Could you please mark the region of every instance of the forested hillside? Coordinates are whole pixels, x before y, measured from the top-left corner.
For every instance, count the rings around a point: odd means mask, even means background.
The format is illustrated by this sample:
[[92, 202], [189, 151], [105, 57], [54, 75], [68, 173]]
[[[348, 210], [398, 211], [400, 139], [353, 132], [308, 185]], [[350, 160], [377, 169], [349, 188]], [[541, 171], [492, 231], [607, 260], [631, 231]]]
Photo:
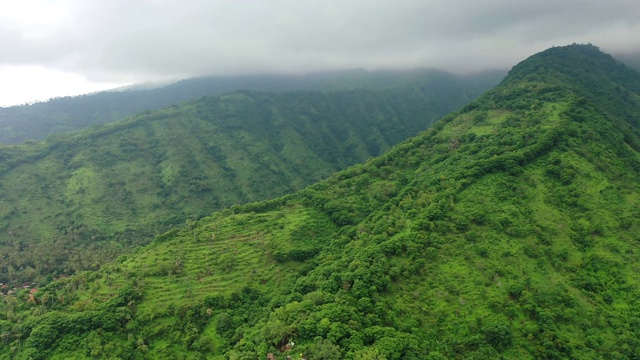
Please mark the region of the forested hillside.
[[640, 71], [640, 53], [627, 53], [623, 54], [616, 54], [615, 57], [624, 63], [628, 66], [637, 71]]
[[137, 245], [148, 243], [156, 235], [176, 226], [232, 205], [276, 197], [298, 190], [339, 170], [381, 154], [394, 145], [428, 127], [432, 122], [448, 112], [456, 101], [446, 93], [434, 95], [411, 86], [396, 89], [322, 92], [239, 92], [196, 100], [157, 111], [139, 114], [129, 119], [70, 135], [58, 135], [45, 142], [0, 147], [0, 282], [14, 284], [29, 281], [43, 281], [82, 269], [92, 269]]
[[280, 91], [314, 90], [324, 90], [329, 91], [363, 89], [381, 89], [405, 86], [418, 87], [425, 95], [448, 101], [448, 111], [451, 111], [495, 85], [505, 76], [502, 72], [487, 72], [473, 75], [459, 76], [435, 70], [391, 71], [374, 71], [354, 70], [350, 71], [327, 72], [298, 75], [265, 75], [222, 77], [209, 76], [183, 80], [176, 83], [152, 89], [103, 92], [73, 97], [63, 97], [28, 105], [0, 108], [0, 143], [17, 144], [29, 139], [41, 140], [50, 134], [67, 133], [95, 125], [108, 123], [142, 111], [163, 108], [186, 100], [240, 90]]
[[590, 45], [575, 45], [542, 51], [516, 66], [498, 87], [382, 156], [343, 171], [300, 192], [274, 200], [236, 206], [159, 236], [153, 243], [100, 269], [61, 279], [35, 291], [24, 288], [4, 297], [0, 314], [0, 353], [4, 358], [63, 359], [76, 358], [257, 359], [270, 353], [283, 360], [288, 355], [313, 359], [635, 359], [640, 353], [640, 291], [639, 287], [640, 147], [640, 76]]

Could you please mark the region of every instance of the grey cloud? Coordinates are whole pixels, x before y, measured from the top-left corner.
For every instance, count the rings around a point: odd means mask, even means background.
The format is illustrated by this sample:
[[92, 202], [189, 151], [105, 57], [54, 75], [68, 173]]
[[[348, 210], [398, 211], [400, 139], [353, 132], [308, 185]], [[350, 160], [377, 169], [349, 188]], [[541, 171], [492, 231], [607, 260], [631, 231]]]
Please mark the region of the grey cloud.
[[205, 74], [235, 74], [239, 73], [309, 71], [334, 68], [436, 67], [465, 72], [512, 65], [529, 55], [553, 45], [563, 45], [569, 42], [592, 42], [606, 50], [631, 52], [640, 50], [640, 41], [636, 35], [640, 29], [640, 8], [635, 1], [547, 0], [533, 1], [493, 0], [485, 1], [405, 0], [299, 1], [293, 0], [245, 1], [165, 0], [134, 1], [128, 0], [71, 0], [69, 19], [43, 37], [25, 38], [15, 26], [0, 26], [0, 49], [4, 55], [0, 63], [39, 63], [69, 71], [81, 72], [96, 80], [144, 80], [162, 77], [184, 77]]

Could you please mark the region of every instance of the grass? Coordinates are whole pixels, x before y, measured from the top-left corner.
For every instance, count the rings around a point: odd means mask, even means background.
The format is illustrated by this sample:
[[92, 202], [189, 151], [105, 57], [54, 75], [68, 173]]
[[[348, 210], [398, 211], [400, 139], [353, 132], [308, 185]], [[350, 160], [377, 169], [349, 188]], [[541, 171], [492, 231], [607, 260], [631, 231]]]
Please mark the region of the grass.
[[183, 230], [169, 241], [155, 244], [152, 252], [134, 253], [115, 268], [107, 270], [108, 282], [104, 276], [99, 287], [92, 288], [91, 293], [79, 297], [81, 302], [91, 299], [97, 305], [115, 295], [115, 289], [125, 284], [128, 278], [142, 277], [145, 301], [139, 308], [143, 311], [147, 310], [162, 311], [171, 303], [194, 304], [201, 302], [205, 296], [213, 294], [227, 295], [248, 286], [268, 292], [278, 289], [286, 289], [301, 269], [299, 262], [279, 262], [273, 259], [274, 252], [296, 250], [296, 244], [305, 245], [304, 240], [292, 238], [298, 229], [304, 229], [307, 224], [317, 222], [321, 215], [300, 206], [292, 206], [282, 210], [258, 214], [240, 214], [230, 217], [206, 218], [198, 222], [191, 223], [192, 228]]

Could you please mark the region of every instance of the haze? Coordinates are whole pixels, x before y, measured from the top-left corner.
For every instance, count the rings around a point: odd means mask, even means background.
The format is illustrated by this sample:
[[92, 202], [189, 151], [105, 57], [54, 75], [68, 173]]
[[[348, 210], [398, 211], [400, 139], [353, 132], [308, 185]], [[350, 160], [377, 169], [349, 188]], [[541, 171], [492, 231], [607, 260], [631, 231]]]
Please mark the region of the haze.
[[497, 0], [484, 1], [406, 0], [301, 1], [285, 0], [251, 1], [196, 0], [188, 1], [166, 0], [133, 1], [125, 0], [28, 0], [19, 2], [3, 1], [0, 23], [0, 105], [4, 106], [60, 96], [79, 94], [141, 82], [162, 81], [212, 74], [221, 75], [264, 73], [295, 73], [334, 69], [362, 68], [369, 69], [431, 67], [461, 73], [509, 67], [534, 53], [555, 45], [590, 42], [615, 55], [640, 52], [640, 7], [635, 0], [596, 1], [558, 0], [521, 1]]

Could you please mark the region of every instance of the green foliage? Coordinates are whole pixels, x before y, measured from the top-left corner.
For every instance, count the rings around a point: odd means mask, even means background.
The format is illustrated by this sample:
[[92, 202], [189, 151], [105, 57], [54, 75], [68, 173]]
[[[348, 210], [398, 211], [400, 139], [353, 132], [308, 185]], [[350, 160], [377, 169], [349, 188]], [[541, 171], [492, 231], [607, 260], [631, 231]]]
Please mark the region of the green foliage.
[[[640, 102], [625, 103], [624, 109], [610, 110], [618, 99], [587, 96], [592, 89], [567, 80], [584, 73], [601, 73], [602, 87], [621, 86], [640, 98], [633, 84], [640, 84], [640, 74], [623, 80], [589, 60], [594, 49], [576, 45], [549, 51], [517, 66], [503, 84], [419, 135], [398, 145], [382, 156], [340, 172], [297, 193], [272, 202], [238, 206], [187, 224], [186, 228], [174, 232], [101, 269], [55, 281], [40, 290], [34, 301], [26, 302], [27, 291], [3, 298], [0, 325], [4, 340], [0, 352], [5, 358], [41, 355], [62, 358], [114, 348], [113, 357], [183, 358], [205, 356], [238, 359], [258, 359], [269, 353], [293, 357], [359, 359], [547, 359], [634, 359], [639, 353], [640, 294], [638, 225], [632, 219], [640, 217], [640, 153], [623, 140], [635, 137], [637, 126], [619, 115], [640, 111]], [[161, 264], [181, 264], [179, 268], [158, 276]], [[296, 250], [314, 250], [303, 262], [296, 259]], [[578, 105], [584, 109], [578, 119], [572, 109]], [[95, 316], [102, 316], [106, 324], [95, 322]], [[224, 256], [234, 265], [226, 269]]]
[[[266, 91], [282, 91], [318, 90], [331, 91], [361, 89], [384, 89], [409, 85], [420, 89], [423, 94], [433, 102], [446, 107], [446, 111], [450, 111], [498, 83], [504, 75], [502, 72], [488, 72], [470, 76], [458, 76], [434, 70], [390, 71], [370, 71], [356, 70], [299, 75], [265, 75], [222, 77], [210, 76], [183, 80], [176, 83], [156, 88], [147, 89], [141, 88], [122, 91], [110, 91], [72, 97], [53, 98], [48, 101], [4, 108], [0, 107], [0, 143], [15, 144], [48, 138], [52, 140], [63, 138], [60, 133], [68, 133], [92, 126], [104, 124], [144, 111], [161, 109], [184, 101], [241, 90]], [[371, 150], [378, 145], [371, 143]], [[212, 153], [216, 152], [215, 147], [211, 147]]]
[[334, 344], [329, 340], [323, 339], [310, 346], [306, 355], [310, 358], [316, 359], [337, 360], [341, 359], [340, 347]]
[[504, 350], [511, 346], [513, 341], [513, 336], [510, 323], [506, 317], [502, 316], [503, 317], [492, 317], [483, 320], [483, 324], [481, 330], [484, 334], [487, 343], [499, 350]]
[[[448, 111], [465, 96], [460, 88], [457, 99], [424, 100], [425, 93], [432, 90], [430, 85], [422, 92], [407, 86], [381, 90], [359, 90], [332, 92], [297, 92], [293, 93], [239, 92], [196, 100], [70, 135], [60, 135], [45, 142], [0, 147], [0, 250], [5, 259], [0, 265], [0, 281], [14, 285], [27, 281], [45, 283], [48, 277], [72, 274], [79, 270], [96, 269], [101, 264], [150, 241], [158, 234], [157, 242], [164, 241], [176, 233], [161, 234], [189, 219], [200, 218], [214, 211], [237, 204], [277, 197], [298, 190], [339, 170], [377, 155], [428, 126], [434, 119]], [[314, 257], [320, 249], [311, 243], [273, 254], [282, 261], [301, 261]], [[252, 211], [265, 211], [283, 205], [279, 201], [248, 204]], [[340, 224], [352, 221], [347, 213], [339, 212], [332, 215]]]

